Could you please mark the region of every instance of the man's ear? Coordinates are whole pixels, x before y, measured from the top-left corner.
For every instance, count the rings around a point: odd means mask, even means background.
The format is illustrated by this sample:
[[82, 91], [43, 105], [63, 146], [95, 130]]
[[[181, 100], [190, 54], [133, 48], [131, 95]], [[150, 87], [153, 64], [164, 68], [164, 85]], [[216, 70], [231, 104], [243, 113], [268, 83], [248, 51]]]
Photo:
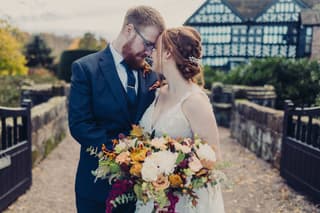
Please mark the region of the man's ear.
[[124, 29], [124, 33], [127, 37], [131, 37], [132, 33], [133, 35], [134, 28], [133, 24], [129, 24], [125, 25]]

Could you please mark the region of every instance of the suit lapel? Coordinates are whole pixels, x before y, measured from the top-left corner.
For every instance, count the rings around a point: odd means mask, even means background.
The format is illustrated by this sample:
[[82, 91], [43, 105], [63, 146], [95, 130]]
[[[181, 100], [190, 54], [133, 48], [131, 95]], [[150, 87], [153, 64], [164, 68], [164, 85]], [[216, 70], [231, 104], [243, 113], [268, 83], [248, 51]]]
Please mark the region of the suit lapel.
[[100, 71], [101, 71], [107, 84], [109, 85], [113, 95], [117, 101], [119, 106], [122, 110], [123, 111], [128, 122], [131, 122], [129, 112], [127, 106], [126, 94], [122, 85], [119, 77], [117, 73], [112, 54], [111, 55], [110, 47], [108, 46], [101, 55], [99, 62]]

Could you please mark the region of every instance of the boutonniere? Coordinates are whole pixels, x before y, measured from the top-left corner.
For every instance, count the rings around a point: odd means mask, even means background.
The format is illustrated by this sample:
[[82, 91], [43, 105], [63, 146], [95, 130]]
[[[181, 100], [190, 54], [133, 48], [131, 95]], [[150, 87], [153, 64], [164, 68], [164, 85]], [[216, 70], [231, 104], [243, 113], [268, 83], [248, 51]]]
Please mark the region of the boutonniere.
[[161, 83], [158, 79], [153, 85], [149, 87], [149, 91], [155, 90], [156, 89], [160, 87], [161, 85]]
[[148, 73], [151, 72], [152, 69], [151, 68], [150, 64], [145, 60], [144, 59], [143, 72], [143, 77], [145, 78]]

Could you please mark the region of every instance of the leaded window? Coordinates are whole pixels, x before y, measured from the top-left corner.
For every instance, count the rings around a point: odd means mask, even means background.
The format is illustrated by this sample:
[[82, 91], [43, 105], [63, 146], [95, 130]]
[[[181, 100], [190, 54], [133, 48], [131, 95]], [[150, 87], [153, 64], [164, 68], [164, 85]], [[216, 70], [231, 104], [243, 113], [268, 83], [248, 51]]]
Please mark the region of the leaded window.
[[305, 54], [309, 55], [311, 51], [312, 35], [312, 27], [305, 28], [300, 26], [299, 18], [299, 14], [306, 6], [302, 1], [294, 0], [281, 0], [273, 1], [273, 4], [268, 6], [256, 20], [247, 22], [245, 18], [240, 17], [239, 13], [227, 3], [229, 0], [209, 0], [187, 21], [187, 25], [195, 26], [202, 36], [203, 48], [203, 64], [218, 67], [228, 67], [255, 57], [269, 57], [280, 56], [293, 58]]
[[257, 22], [291, 22], [298, 21], [299, 17], [299, 12], [300, 14], [302, 7], [298, 4], [297, 4], [295, 0], [278, 0], [278, 2], [271, 6], [266, 12], [256, 19]]
[[312, 37], [312, 27], [308, 27], [306, 28], [305, 47], [305, 52], [306, 54], [310, 54], [311, 53]]

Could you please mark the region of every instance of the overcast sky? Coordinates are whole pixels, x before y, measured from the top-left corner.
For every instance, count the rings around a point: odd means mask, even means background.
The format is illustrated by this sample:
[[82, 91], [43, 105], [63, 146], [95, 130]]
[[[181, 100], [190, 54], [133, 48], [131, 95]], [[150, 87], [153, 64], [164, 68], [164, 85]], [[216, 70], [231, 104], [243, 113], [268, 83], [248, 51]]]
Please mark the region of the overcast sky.
[[164, 17], [168, 27], [180, 26], [202, 4], [206, 0], [0, 0], [0, 18], [8, 17], [12, 24], [27, 32], [50, 32], [61, 35], [66, 34], [74, 36], [78, 36], [88, 31], [95, 33], [108, 39], [109, 40], [115, 38], [120, 29], [123, 19], [125, 13], [128, 8], [135, 5], [148, 5], [152, 6], [160, 11]]

